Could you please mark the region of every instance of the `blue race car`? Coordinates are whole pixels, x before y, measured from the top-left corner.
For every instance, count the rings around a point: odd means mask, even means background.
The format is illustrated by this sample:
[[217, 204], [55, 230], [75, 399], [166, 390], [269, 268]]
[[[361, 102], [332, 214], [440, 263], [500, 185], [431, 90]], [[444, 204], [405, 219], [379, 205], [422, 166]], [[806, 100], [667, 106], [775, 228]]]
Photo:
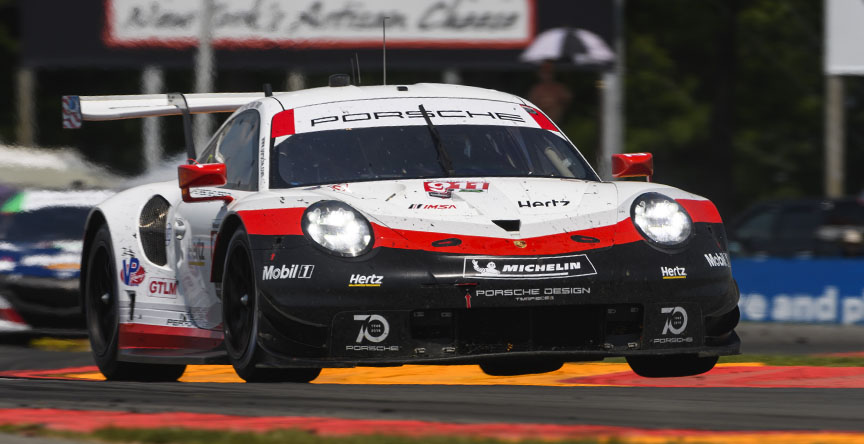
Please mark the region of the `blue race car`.
[[91, 208], [114, 193], [107, 191], [68, 191], [24, 190], [10, 197], [0, 208], [0, 333], [41, 331], [58, 332], [83, 329], [84, 324], [79, 303], [78, 283], [84, 223]]

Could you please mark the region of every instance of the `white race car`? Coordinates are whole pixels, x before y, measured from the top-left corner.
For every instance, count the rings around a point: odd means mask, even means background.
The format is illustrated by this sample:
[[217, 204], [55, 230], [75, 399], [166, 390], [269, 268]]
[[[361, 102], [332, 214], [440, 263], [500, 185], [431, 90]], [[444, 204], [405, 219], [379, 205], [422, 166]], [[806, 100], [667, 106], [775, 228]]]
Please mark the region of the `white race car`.
[[[179, 167], [179, 180], [140, 186], [120, 193], [95, 209], [88, 219], [82, 263], [82, 287], [93, 354], [107, 379], [175, 380], [189, 363], [230, 363], [246, 381], [310, 381], [325, 367], [474, 363], [493, 376], [551, 371], [568, 362], [624, 355], [636, 373], [646, 376], [691, 375], [711, 370], [719, 355], [738, 353], [738, 293], [728, 262], [724, 229], [715, 205], [702, 197], [654, 183], [602, 181], [560, 129], [532, 104], [511, 94], [464, 86], [419, 84], [406, 86], [328, 87], [278, 94], [208, 94], [64, 98], [69, 122], [183, 114], [234, 111], [204, 148], [188, 155], [197, 161]], [[615, 156], [617, 176], [651, 175], [650, 154]]]

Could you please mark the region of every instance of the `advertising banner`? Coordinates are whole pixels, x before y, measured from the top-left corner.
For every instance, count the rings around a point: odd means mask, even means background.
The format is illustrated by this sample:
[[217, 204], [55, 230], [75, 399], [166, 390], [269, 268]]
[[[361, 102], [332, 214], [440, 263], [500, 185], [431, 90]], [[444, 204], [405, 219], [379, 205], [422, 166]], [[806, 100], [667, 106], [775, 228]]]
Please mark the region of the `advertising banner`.
[[[615, 55], [596, 58], [596, 48], [614, 48], [614, 2], [591, 0], [214, 0], [210, 30], [218, 69], [271, 69], [298, 70], [308, 73], [330, 73], [350, 71], [349, 61], [358, 59], [363, 70], [381, 70], [383, 42], [382, 21], [386, 19], [387, 65], [393, 69], [412, 70], [474, 69], [483, 70], [535, 70], [537, 65], [520, 60], [520, 56], [543, 31], [557, 30], [583, 36], [570, 67], [588, 70], [608, 70]], [[149, 65], [170, 69], [191, 69], [203, 24], [204, 0], [29, 0], [19, 2], [21, 38], [20, 64], [35, 68], [136, 69]]]
[[770, 258], [766, 259], [732, 259], [732, 270], [741, 292], [739, 306], [743, 321], [765, 322], [824, 323], [856, 325], [864, 325], [864, 259], [788, 259]]
[[[212, 33], [215, 47], [234, 48], [300, 47], [307, 48], [338, 48], [380, 47], [382, 43], [382, 23], [387, 20], [387, 44], [392, 48], [421, 47], [524, 48], [534, 35], [535, 0], [477, 0], [453, 2], [418, 0], [337, 1], [305, 0], [215, 0], [212, 21]], [[104, 38], [109, 47], [195, 47], [201, 27], [205, 0], [106, 0], [106, 18]]]

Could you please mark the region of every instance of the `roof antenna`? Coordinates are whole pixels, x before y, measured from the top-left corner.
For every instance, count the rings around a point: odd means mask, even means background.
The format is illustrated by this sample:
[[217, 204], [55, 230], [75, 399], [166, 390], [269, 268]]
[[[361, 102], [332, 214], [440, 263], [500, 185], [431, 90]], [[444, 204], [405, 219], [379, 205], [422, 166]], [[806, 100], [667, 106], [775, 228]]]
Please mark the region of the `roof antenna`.
[[272, 97], [273, 95], [272, 86], [270, 83], [266, 83], [263, 85], [263, 89], [265, 97]]
[[382, 34], [383, 56], [383, 85], [387, 85], [386, 74], [386, 70], [387, 66], [386, 61], [386, 20], [390, 18], [389, 16], [385, 16], [382, 20]]
[[359, 57], [357, 53], [355, 51], [354, 57], [355, 55], [355, 60], [357, 71], [357, 86], [362, 85], [359, 62]]
[[355, 69], [354, 60], [351, 58], [349, 58], [349, 64], [351, 68], [351, 74], [352, 84], [356, 84], [356, 78], [357, 78]]

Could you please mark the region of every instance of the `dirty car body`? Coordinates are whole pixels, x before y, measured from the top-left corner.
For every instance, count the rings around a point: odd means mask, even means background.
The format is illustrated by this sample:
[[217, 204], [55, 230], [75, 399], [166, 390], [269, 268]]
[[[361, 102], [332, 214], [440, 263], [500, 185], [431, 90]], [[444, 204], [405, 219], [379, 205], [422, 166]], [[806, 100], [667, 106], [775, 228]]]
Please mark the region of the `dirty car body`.
[[[417, 363], [479, 363], [492, 374], [544, 371], [568, 361], [597, 360], [610, 356], [657, 357], [704, 359], [737, 352], [737, 290], [729, 268], [723, 224], [714, 205], [703, 197], [657, 183], [602, 181], [558, 127], [531, 103], [510, 94], [459, 86], [422, 84], [403, 86], [320, 88], [259, 98], [238, 107], [198, 156], [197, 165], [181, 167], [180, 189], [176, 181], [147, 185], [124, 191], [95, 210], [88, 223], [83, 264], [93, 263], [94, 241], [110, 235], [111, 290], [116, 294], [116, 361], [150, 365], [230, 361], [246, 380], [273, 379], [277, 370]], [[95, 331], [109, 344], [112, 333]]]

